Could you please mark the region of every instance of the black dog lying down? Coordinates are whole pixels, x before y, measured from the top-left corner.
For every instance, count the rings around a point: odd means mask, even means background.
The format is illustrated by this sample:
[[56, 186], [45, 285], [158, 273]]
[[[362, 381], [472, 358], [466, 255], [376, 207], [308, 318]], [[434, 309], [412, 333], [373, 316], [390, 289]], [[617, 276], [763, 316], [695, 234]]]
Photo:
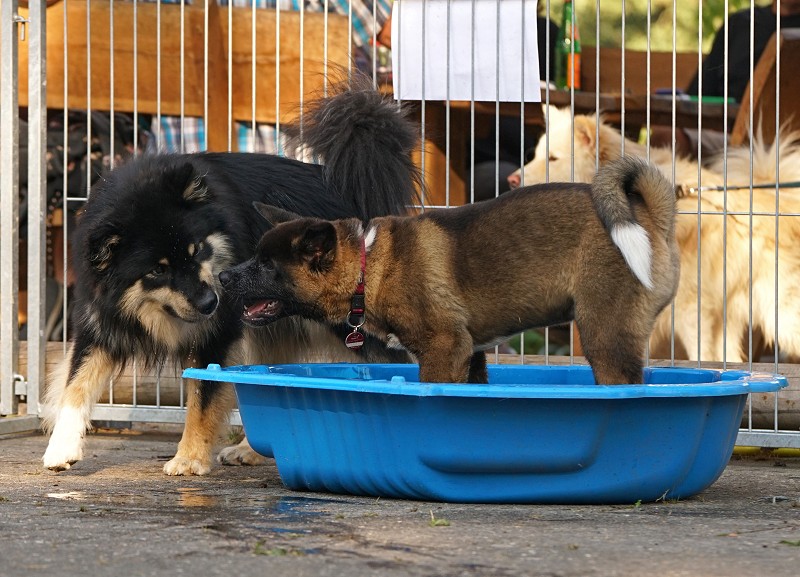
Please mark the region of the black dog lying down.
[[[72, 319], [74, 339], [68, 355], [47, 386], [44, 426], [52, 433], [43, 461], [46, 468], [63, 471], [82, 458], [85, 432], [89, 426], [92, 409], [106, 382], [135, 357], [151, 368], [165, 362], [204, 367], [210, 363], [231, 364], [353, 359], [352, 354], [328, 327], [292, 318], [262, 331], [242, 327], [240, 306], [219, 289], [217, 273], [249, 258], [267, 225], [251, 208], [256, 200], [304, 215], [330, 219], [352, 217], [366, 220], [380, 215], [403, 214], [415, 201], [422, 180], [410, 157], [416, 142], [416, 129], [397, 105], [374, 91], [368, 79], [356, 77], [351, 84], [332, 87], [329, 96], [308, 105], [300, 141], [298, 127], [287, 127], [294, 140], [322, 160], [323, 166], [271, 155], [243, 154], [145, 155], [112, 171], [94, 187], [73, 235], [76, 300]], [[234, 402], [231, 388], [197, 381], [188, 397], [185, 429], [176, 456], [163, 467], [169, 475], [205, 474], [210, 471], [214, 441]], [[397, 360], [397, 356], [377, 341], [369, 347], [376, 361]]]

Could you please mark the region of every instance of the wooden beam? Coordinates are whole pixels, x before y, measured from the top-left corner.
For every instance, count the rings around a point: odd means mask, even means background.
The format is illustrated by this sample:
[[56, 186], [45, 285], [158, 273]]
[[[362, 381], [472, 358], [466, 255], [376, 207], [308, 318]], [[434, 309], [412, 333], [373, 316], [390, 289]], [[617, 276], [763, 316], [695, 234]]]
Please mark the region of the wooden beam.
[[[229, 120], [255, 121], [273, 124], [280, 118], [283, 123], [295, 119], [301, 111], [300, 102], [321, 93], [325, 86], [326, 56], [329, 68], [348, 66], [348, 18], [344, 15], [256, 9], [254, 20], [251, 8], [231, 8], [231, 52], [229, 61], [228, 8], [210, 4], [207, 21], [204, 6], [165, 4], [137, 3], [134, 37], [134, 4], [121, 1], [91, 0], [88, 23], [85, 0], [68, 0], [48, 8], [47, 63], [47, 106], [56, 109], [70, 108], [108, 110], [113, 106], [116, 111], [195, 117], [204, 117], [207, 107], [209, 150], [226, 150]], [[27, 106], [27, 44], [20, 43], [20, 106]], [[253, 72], [252, 29], [254, 21], [256, 34], [255, 71], [256, 93], [255, 112], [253, 105]], [[157, 41], [157, 21], [161, 28], [160, 45]], [[280, 45], [276, 47], [276, 33], [280, 29]], [[300, 74], [300, 60], [304, 63], [302, 84]], [[204, 87], [208, 70], [208, 91]], [[65, 16], [68, 30], [65, 41]], [[229, 69], [231, 87], [229, 104]], [[181, 43], [181, 21], [184, 39]]]
[[[599, 52], [599, 89], [601, 93], [620, 94], [622, 90], [623, 66], [623, 53], [624, 63], [625, 92], [638, 95], [647, 94], [648, 68], [648, 57], [647, 52], [608, 47], [600, 47]], [[673, 61], [673, 52], [650, 51], [650, 94], [659, 89], [668, 89], [672, 87]], [[675, 84], [678, 89], [685, 89], [697, 70], [698, 61], [697, 52], [677, 52], [675, 56]], [[582, 92], [594, 92], [597, 85], [597, 48], [592, 46], [584, 46], [582, 52], [581, 69]]]
[[[324, 73], [337, 74], [336, 69], [348, 68], [349, 25], [347, 16], [309, 12], [281, 11], [278, 19], [274, 9], [256, 9], [255, 14], [255, 61], [256, 65], [255, 84], [255, 120], [272, 124], [296, 119], [301, 111], [301, 103], [322, 95], [327, 81]], [[248, 8], [232, 8], [232, 49], [233, 116], [241, 121], [253, 119], [253, 11]], [[227, 56], [228, 38], [228, 9], [223, 7], [221, 11], [224, 51]], [[275, 40], [278, 29], [281, 41], [277, 50]], [[301, 90], [301, 63], [303, 69]], [[279, 103], [275, 98], [279, 91]]]
[[[784, 125], [777, 127], [787, 134], [792, 130], [797, 130], [800, 119], [800, 104], [797, 96], [800, 91], [800, 78], [794, 65], [800, 53], [800, 32], [796, 29], [787, 29], [773, 35], [756, 63], [752, 79], [753, 100], [751, 105], [750, 96], [751, 84], [746, 88], [741, 100], [741, 105], [737, 113], [731, 135], [731, 146], [746, 145], [750, 140], [750, 117], [752, 108], [754, 132], [761, 131], [762, 142], [768, 145], [774, 141], [776, 132], [776, 109], [780, 105], [780, 117]], [[780, 62], [778, 62], [777, 42], [780, 42]], [[778, 67], [780, 63], [780, 82], [778, 86]]]

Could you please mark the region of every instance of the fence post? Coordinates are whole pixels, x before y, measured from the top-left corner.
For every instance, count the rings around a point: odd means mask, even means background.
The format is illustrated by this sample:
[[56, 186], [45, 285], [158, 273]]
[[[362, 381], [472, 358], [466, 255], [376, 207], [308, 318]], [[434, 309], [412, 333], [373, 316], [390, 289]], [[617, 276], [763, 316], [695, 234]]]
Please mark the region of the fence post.
[[19, 333], [18, 328], [18, 283], [19, 265], [18, 218], [19, 213], [18, 150], [19, 119], [18, 114], [18, 27], [17, 0], [3, 0], [0, 5], [0, 87], [0, 171], [0, 415], [16, 414], [18, 404], [15, 389], [18, 372]]
[[28, 232], [27, 282], [28, 298], [27, 344], [28, 348], [27, 369], [27, 415], [38, 415], [39, 410], [40, 384], [45, 383], [45, 354], [47, 337], [45, 327], [47, 315], [46, 288], [46, 258], [47, 254], [46, 239], [47, 196], [46, 191], [47, 176], [46, 170], [47, 115], [46, 92], [46, 12], [46, 0], [30, 1], [28, 45]]

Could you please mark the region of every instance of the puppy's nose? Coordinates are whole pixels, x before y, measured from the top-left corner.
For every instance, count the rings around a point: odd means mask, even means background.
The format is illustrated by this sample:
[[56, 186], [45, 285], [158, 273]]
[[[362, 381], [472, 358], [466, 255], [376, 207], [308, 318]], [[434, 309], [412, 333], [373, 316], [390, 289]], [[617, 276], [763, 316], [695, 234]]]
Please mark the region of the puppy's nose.
[[219, 273], [218, 277], [223, 287], [224, 287], [230, 283], [232, 279], [232, 274], [228, 271], [226, 270]]
[[507, 177], [507, 180], [511, 189], [519, 188], [521, 180], [520, 176], [518, 172], [514, 172]]

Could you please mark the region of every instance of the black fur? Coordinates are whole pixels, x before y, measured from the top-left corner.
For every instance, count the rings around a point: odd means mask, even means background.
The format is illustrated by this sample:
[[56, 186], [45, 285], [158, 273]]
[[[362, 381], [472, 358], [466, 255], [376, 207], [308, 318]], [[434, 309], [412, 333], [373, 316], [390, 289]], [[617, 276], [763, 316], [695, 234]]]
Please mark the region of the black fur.
[[[322, 167], [272, 155], [236, 153], [174, 155], [146, 155], [113, 171], [93, 189], [91, 197], [80, 217], [73, 239], [75, 253], [76, 293], [75, 331], [78, 341], [84, 331], [93, 335], [94, 345], [102, 347], [118, 362], [124, 363], [135, 350], [149, 360], [162, 360], [168, 356], [188, 354], [191, 342], [175, 343], [175, 348], [166, 349], [153, 341], [145, 330], [119, 314], [119, 302], [124, 291], [150, 271], [164, 256], [173, 261], [183, 258], [183, 248], [187, 242], [198, 242], [213, 233], [222, 234], [232, 245], [237, 262], [249, 258], [267, 223], [252, 210], [252, 201], [270, 202], [299, 213], [329, 218], [352, 216], [370, 219], [371, 211], [359, 210], [336, 190], [332, 190]], [[215, 317], [211, 344], [220, 352], [239, 335], [238, 311], [233, 310], [234, 303], [222, 295]], [[208, 191], [205, 199], [185, 201], [183, 193], [199, 177]], [[185, 271], [187, 278], [171, 278], [174, 289], [186, 289], [194, 277], [195, 264], [190, 264]], [[400, 212], [414, 198], [407, 193], [404, 198], [392, 199], [393, 206], [385, 206], [394, 213]]]
[[[70, 386], [85, 359], [100, 350], [121, 368], [136, 356], [150, 366], [167, 361], [179, 363], [190, 356], [202, 367], [210, 363], [222, 363], [242, 334], [241, 305], [228, 295], [197, 280], [199, 269], [220, 256], [206, 239], [215, 234], [230, 246], [226, 267], [248, 259], [268, 224], [251, 207], [256, 200], [300, 214], [328, 219], [355, 217], [364, 220], [387, 214], [401, 214], [417, 201], [422, 178], [410, 159], [417, 133], [397, 104], [385, 98], [357, 76], [350, 87], [334, 86], [330, 96], [312, 104], [302, 130], [290, 127], [296, 142], [324, 161], [324, 165], [304, 163], [280, 156], [242, 153], [166, 154], [144, 155], [117, 168], [98, 181], [80, 215], [72, 238], [75, 281], [75, 300], [72, 321], [74, 345], [66, 386]], [[135, 284], [144, 293], [167, 287], [191, 305], [193, 317], [187, 337], [168, 342], [157, 339], [134, 316], [125, 312], [124, 295]], [[213, 385], [201, 383], [198, 393], [204, 404], [213, 402]], [[165, 305], [166, 314], [178, 316], [176, 311]]]

